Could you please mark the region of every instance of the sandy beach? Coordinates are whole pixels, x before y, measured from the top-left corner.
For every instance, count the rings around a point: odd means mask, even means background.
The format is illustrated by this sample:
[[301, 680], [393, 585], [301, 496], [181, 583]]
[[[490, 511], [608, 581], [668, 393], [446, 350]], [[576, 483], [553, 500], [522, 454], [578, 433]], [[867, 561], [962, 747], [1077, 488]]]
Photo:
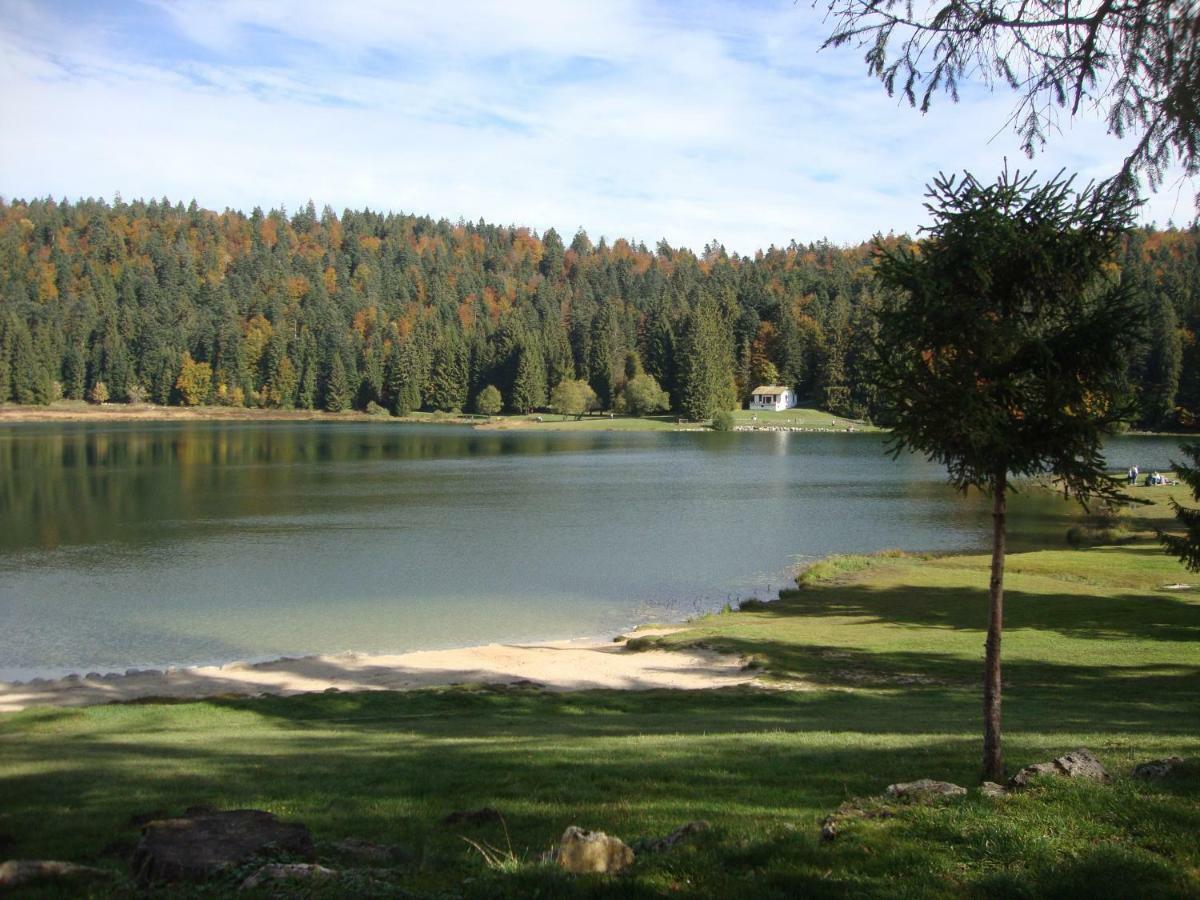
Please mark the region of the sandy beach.
[[223, 665], [109, 674], [72, 675], [58, 679], [0, 683], [0, 712], [12, 712], [34, 706], [81, 706], [155, 698], [188, 699], [227, 695], [286, 695], [329, 691], [404, 690], [460, 684], [526, 684], [554, 691], [601, 689], [667, 689], [694, 690], [727, 687], [752, 682], [755, 672], [744, 669], [740, 659], [705, 650], [632, 652], [622, 643], [591, 640], [519, 645], [492, 644], [458, 649], [371, 656], [351, 653], [281, 659], [259, 663], [235, 662]]

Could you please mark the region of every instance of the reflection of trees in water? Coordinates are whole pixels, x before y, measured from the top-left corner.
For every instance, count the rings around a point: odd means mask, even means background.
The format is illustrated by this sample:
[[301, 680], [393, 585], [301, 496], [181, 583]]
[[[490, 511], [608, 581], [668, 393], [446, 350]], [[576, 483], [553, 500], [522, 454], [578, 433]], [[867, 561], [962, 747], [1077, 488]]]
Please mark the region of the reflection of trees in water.
[[604, 435], [504, 434], [438, 426], [427, 428], [405, 425], [332, 426], [205, 423], [170, 427], [137, 425], [126, 428], [65, 427], [16, 429], [0, 436], [0, 505], [5, 521], [0, 547], [55, 547], [64, 544], [110, 540], [114, 528], [149, 527], [166, 519], [192, 521], [302, 510], [313, 500], [305, 486], [327, 487], [335, 481], [354, 479], [320, 464], [348, 465], [536, 455], [593, 449], [605, 440]]
[[[831, 483], [827, 491], [878, 504], [879, 515], [940, 522], [943, 528], [970, 536], [986, 525], [987, 509], [976, 495], [957, 498], [925, 460], [906, 455], [891, 463], [872, 439], [785, 435], [658, 435], [591, 432], [500, 432], [401, 424], [241, 423], [133, 424], [126, 426], [40, 426], [12, 428], [0, 433], [0, 548], [9, 549], [161, 538], [163, 522], [208, 529], [237, 518], [335, 510], [350, 504], [394, 504], [400, 491], [412, 496], [432, 493], [454, 468], [389, 466], [393, 463], [426, 463], [559, 456], [605, 451], [611, 464], [596, 476], [669, 491], [671, 497], [712, 497], [724, 504], [749, 501], [805, 504], [813, 481]], [[1014, 500], [1012, 514], [1017, 539], [1061, 538], [1074, 507], [1049, 494], [1028, 492]], [[557, 501], [589, 505], [590, 461], [585, 471], [537, 470], [531, 480], [573, 492]], [[550, 498], [535, 489], [502, 497], [514, 516], [537, 515]], [[499, 469], [478, 476], [502, 481], [479, 485], [481, 490], [514, 487]], [[1131, 439], [1143, 456], [1159, 448], [1145, 439]], [[696, 479], [716, 479], [698, 487]]]

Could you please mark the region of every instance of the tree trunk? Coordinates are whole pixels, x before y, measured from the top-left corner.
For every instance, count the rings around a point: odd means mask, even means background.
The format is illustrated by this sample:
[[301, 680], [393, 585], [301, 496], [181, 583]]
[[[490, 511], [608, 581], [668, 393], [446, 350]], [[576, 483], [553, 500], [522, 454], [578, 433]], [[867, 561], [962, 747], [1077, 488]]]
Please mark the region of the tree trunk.
[[983, 774], [985, 780], [1001, 783], [1005, 780], [1001, 735], [1001, 641], [1003, 626], [1003, 584], [1006, 542], [1006, 504], [1007, 472], [1002, 468], [993, 482], [993, 541], [989, 597], [989, 620], [986, 644], [983, 709], [984, 722]]

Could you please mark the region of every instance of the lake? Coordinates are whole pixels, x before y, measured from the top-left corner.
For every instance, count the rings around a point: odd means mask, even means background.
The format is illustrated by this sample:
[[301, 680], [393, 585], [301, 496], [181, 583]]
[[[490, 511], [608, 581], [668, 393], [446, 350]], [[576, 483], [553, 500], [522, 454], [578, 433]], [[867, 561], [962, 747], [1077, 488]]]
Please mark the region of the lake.
[[[790, 568], [824, 554], [888, 548], [942, 550], [985, 547], [990, 525], [986, 500], [950, 491], [940, 468], [912, 455], [893, 461], [884, 455], [879, 434], [502, 432], [389, 423], [223, 423], [24, 424], [0, 426], [0, 680], [343, 651], [380, 652], [613, 634], [644, 621], [680, 619], [742, 598], [771, 596], [791, 583]], [[1041, 494], [1013, 504], [1013, 533], [1062, 539], [1067, 505]], [[1128, 437], [1111, 441], [1107, 459], [1115, 467], [1165, 468], [1178, 451], [1176, 439]]]

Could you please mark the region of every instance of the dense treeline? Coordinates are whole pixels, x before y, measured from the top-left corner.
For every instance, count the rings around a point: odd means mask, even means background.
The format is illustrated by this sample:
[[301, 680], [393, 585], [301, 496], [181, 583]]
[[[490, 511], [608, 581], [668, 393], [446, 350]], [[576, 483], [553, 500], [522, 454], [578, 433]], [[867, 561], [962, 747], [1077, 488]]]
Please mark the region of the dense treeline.
[[[667, 406], [697, 420], [744, 401], [759, 383], [786, 383], [811, 402], [841, 414], [862, 417], [874, 412], [873, 394], [864, 375], [876, 292], [871, 245], [794, 244], [745, 257], [731, 256], [714, 241], [700, 256], [660, 243], [654, 251], [622, 240], [594, 244], [582, 230], [567, 245], [552, 228], [540, 237], [529, 229], [442, 221], [409, 215], [305, 210], [221, 214], [165, 201], [0, 202], [0, 402], [45, 403], [57, 398], [314, 408], [336, 411], [374, 403], [400, 414], [418, 409], [531, 411], [585, 395], [601, 408], [644, 412]], [[1191, 425], [1200, 411], [1200, 232], [1171, 230], [1132, 232], [1112, 273], [1135, 286], [1144, 303], [1141, 347], [1128, 368], [1141, 426]], [[574, 391], [556, 387], [586, 381]]]

